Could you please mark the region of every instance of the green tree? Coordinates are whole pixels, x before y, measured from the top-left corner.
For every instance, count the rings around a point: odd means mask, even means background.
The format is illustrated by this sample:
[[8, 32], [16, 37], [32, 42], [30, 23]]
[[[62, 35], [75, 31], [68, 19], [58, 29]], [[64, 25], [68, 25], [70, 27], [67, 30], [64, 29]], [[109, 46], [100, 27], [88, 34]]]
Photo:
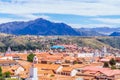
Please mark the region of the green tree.
[[2, 73], [2, 68], [0, 66], [0, 80], [4, 80]]
[[0, 66], [0, 77], [2, 77], [2, 68]]
[[116, 64], [116, 62], [113, 57], [109, 62], [110, 65], [112, 66]]
[[9, 78], [11, 74], [8, 70], [7, 72], [6, 72], [3, 74], [5, 78]]
[[50, 75], [50, 77], [54, 77], [56, 75]]
[[78, 64], [78, 61], [74, 61], [73, 64]]
[[[19, 80], [20, 79], [15, 78], [8, 78], [6, 79], [4, 80]], [[20, 80], [23, 80], [21, 78]]]
[[31, 53], [27, 56], [27, 61], [32, 62], [33, 62], [33, 57], [34, 59], [35, 54]]
[[111, 69], [116, 69], [116, 66], [112, 65], [114, 66], [111, 66]]
[[108, 62], [105, 62], [103, 66], [103, 67], [108, 68], [109, 66]]

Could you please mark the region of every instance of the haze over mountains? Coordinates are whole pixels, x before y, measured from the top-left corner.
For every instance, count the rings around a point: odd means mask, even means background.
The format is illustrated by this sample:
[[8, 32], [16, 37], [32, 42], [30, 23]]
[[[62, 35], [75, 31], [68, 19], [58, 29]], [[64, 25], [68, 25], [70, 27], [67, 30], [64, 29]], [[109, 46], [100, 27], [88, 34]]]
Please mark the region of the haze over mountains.
[[[91, 35], [93, 32], [94, 35], [93, 36], [96, 34], [96, 36], [99, 36], [101, 34], [105, 36], [105, 35], [108, 36], [120, 36], [120, 27], [116, 28], [103, 27], [100, 27], [96, 28], [80, 28], [76, 30], [82, 31], [91, 32]], [[94, 33], [95, 31], [96, 33]]]
[[108, 35], [114, 32], [120, 32], [120, 26], [119, 28], [115, 28], [103, 27], [100, 27], [96, 28], [81, 28], [78, 30], [83, 31], [81, 30], [86, 31], [94, 31], [99, 32], [99, 33]]
[[[63, 35], [78, 36], [105, 36], [107, 33], [107, 35], [114, 32], [119, 32], [120, 30], [120, 28], [110, 28], [106, 27], [102, 28], [83, 28], [75, 29], [68, 25], [64, 23], [55, 23], [41, 18], [37, 18], [39, 19], [29, 21], [27, 22], [22, 22], [24, 21], [18, 22], [12, 22], [1, 24], [0, 25], [0, 31], [1, 33], [5, 33], [19, 35], [43, 35], [47, 36], [45, 35]], [[118, 33], [114, 35], [110, 35], [113, 36], [117, 36], [115, 35], [119, 36]]]

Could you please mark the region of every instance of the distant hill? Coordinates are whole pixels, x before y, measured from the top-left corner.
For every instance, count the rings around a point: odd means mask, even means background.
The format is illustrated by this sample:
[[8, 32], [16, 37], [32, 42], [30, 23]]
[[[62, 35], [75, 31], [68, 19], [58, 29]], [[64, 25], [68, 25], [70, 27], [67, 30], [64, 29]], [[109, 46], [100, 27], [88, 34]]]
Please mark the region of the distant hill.
[[111, 32], [111, 30], [115, 31], [117, 29], [112, 30], [114, 29], [102, 28], [83, 28], [75, 29], [68, 25], [64, 23], [57, 23], [46, 20], [42, 18], [37, 18], [39, 19], [32, 20], [27, 22], [21, 21], [10, 22], [2, 24], [0, 24], [0, 32], [3, 33], [18, 35], [42, 35], [46, 36], [53, 35], [60, 35], [64, 36], [62, 35], [77, 36], [104, 36], [104, 34], [101, 34], [107, 32], [108, 29], [108, 32]]
[[102, 36], [109, 35], [114, 32], [119, 32], [120, 30], [120, 28], [112, 28], [104, 27], [100, 28], [102, 27], [98, 28], [80, 28], [76, 29], [78, 28], [75, 29], [68, 25], [64, 23], [57, 23], [46, 20], [42, 18], [37, 18], [39, 19], [32, 20], [27, 22], [21, 21], [10, 22], [6, 23], [0, 24], [0, 32], [3, 33], [18, 35], [42, 35], [46, 36], [53, 35], [60, 35], [64, 36], [62, 35], [77, 36]]
[[16, 34], [25, 35], [27, 34], [32, 35], [70, 35], [77, 36], [81, 35], [77, 32], [70, 26], [66, 24], [62, 23], [57, 23], [51, 22], [47, 20], [40, 18], [33, 21], [30, 21], [30, 25], [28, 21], [29, 26], [28, 24], [25, 28], [18, 30], [17, 29], [14, 33]]
[[110, 36], [120, 36], [120, 32], [112, 32], [114, 33], [110, 34]]
[[100, 27], [96, 28], [79, 28], [80, 31], [91, 31], [89, 32], [93, 31], [91, 32], [96, 32], [100, 34], [109, 35], [114, 32], [119, 32], [120, 31], [120, 27], [116, 28], [103, 27]]
[[11, 22], [0, 24], [0, 32], [4, 33], [13, 34], [14, 34], [14, 31], [19, 30], [25, 28], [28, 24], [29, 26], [28, 22], [18, 22], [14, 21], [16, 22]]
[[84, 29], [74, 29], [82, 35], [87, 36], [104, 36], [106, 35], [95, 31]]
[[5, 33], [13, 34], [18, 35], [28, 35], [26, 34], [31, 35], [66, 35], [75, 36], [79, 36], [81, 35], [70, 26], [66, 24], [62, 23], [57, 23], [51, 22], [47, 20], [40, 18], [38, 18], [38, 19], [26, 22], [13, 22], [5, 23], [0, 25], [0, 32]]
[[27, 35], [19, 36], [7, 34], [1, 34], [0, 32], [0, 52], [3, 51], [3, 52], [7, 50], [8, 47], [11, 47], [11, 49], [17, 51], [32, 50], [40, 49], [41, 50], [45, 49], [49, 49], [51, 45], [62, 44], [72, 44], [70, 43], [76, 44], [81, 47], [85, 47], [85, 46], [97, 49], [101, 49], [104, 46], [106, 46], [120, 49], [120, 37], [109, 37], [111, 36], [103, 37], [82, 37], [66, 36], [53, 36], [47, 37], [49, 36], [45, 37], [47, 36], [42, 37], [44, 36], [35, 36]]

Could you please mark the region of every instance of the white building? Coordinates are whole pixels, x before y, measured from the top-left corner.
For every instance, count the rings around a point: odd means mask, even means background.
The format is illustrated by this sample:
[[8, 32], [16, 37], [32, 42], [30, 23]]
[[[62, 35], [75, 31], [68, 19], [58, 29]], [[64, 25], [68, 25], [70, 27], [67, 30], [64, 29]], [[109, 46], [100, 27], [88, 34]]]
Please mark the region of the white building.
[[30, 69], [29, 77], [25, 80], [38, 80], [38, 74], [37, 71], [38, 73], [37, 67], [36, 69], [33, 65]]
[[15, 71], [15, 75], [21, 74], [19, 73], [26, 70], [22, 67], [20, 65]]
[[83, 57], [81, 58], [88, 57], [93, 57], [94, 53], [79, 53], [78, 52], [77, 57]]
[[1, 57], [0, 60], [13, 60], [13, 57], [11, 56], [3, 56], [5, 57]]
[[70, 76], [77, 76], [75, 75], [79, 72], [75, 69], [73, 69], [70, 74]]
[[116, 63], [116, 68], [120, 68], [120, 63]]
[[36, 68], [32, 66], [30, 69], [30, 75], [28, 79], [26, 80], [38, 80], [38, 73], [36, 72], [38, 72], [37, 68]]
[[26, 80], [38, 80], [38, 70], [35, 66], [34, 68], [34, 64], [37, 64], [38, 62], [38, 58], [35, 56], [34, 55], [33, 61], [33, 65], [31, 66], [29, 76]]

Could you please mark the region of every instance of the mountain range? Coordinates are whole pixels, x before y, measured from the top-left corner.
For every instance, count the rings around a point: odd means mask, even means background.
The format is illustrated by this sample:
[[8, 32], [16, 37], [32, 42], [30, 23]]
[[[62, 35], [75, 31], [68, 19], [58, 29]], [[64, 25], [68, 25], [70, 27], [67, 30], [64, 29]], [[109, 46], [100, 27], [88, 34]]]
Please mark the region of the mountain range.
[[27, 22], [13, 22], [5, 23], [0, 25], [0, 32], [5, 33], [19, 35], [28, 35], [26, 34], [31, 35], [71, 35], [76, 36], [74, 35], [78, 36], [77, 35], [79, 36], [80, 34], [68, 25], [63, 23], [57, 23], [51, 22], [47, 20], [41, 18], [37, 18], [39, 19], [29, 21]]
[[27, 22], [21, 21], [10, 22], [6, 23], [0, 24], [0, 32], [3, 33], [18, 35], [42, 35], [46, 36], [51, 35], [62, 35], [77, 36], [104, 36], [117, 31], [120, 31], [120, 28], [109, 28], [105, 27], [103, 28], [80, 28], [75, 29], [68, 25], [64, 23], [58, 23], [52, 22], [48, 20], [46, 20], [42, 18], [37, 18], [39, 19], [32, 20]]
[[110, 36], [120, 36], [120, 32], [112, 32], [114, 33], [110, 34]]
[[80, 31], [83, 31], [81, 30], [86, 31], [95, 31], [100, 33], [103, 34], [109, 35], [114, 32], [119, 32], [120, 31], [120, 27], [116, 28], [103, 27], [99, 27], [95, 28], [79, 28]]

